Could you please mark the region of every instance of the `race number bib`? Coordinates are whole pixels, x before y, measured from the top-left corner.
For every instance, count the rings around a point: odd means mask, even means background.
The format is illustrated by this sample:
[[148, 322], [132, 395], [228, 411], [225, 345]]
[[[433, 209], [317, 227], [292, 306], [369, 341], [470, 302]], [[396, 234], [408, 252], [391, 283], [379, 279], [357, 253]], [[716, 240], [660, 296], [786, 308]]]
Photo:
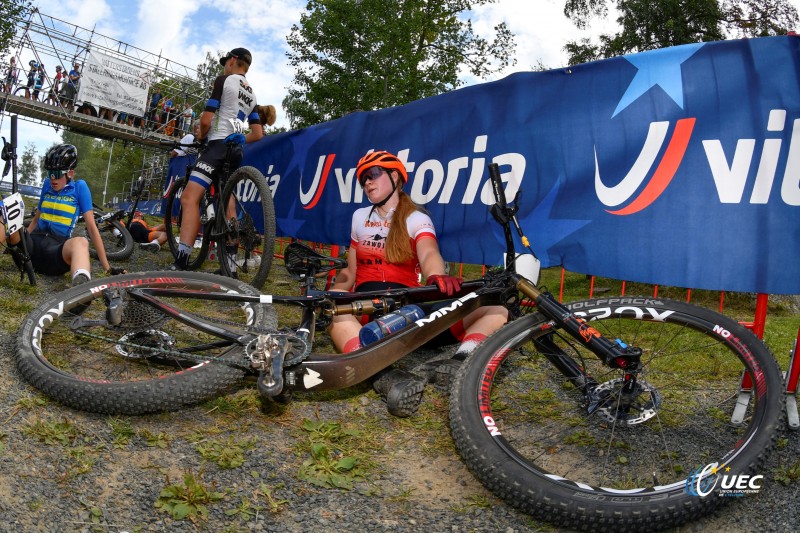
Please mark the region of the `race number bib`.
[[22, 229], [25, 209], [24, 203], [20, 193], [15, 193], [3, 199], [3, 217], [5, 222], [7, 234], [12, 234]]
[[237, 118], [229, 119], [230, 125], [231, 123], [233, 133], [245, 133], [249, 128], [249, 124]]

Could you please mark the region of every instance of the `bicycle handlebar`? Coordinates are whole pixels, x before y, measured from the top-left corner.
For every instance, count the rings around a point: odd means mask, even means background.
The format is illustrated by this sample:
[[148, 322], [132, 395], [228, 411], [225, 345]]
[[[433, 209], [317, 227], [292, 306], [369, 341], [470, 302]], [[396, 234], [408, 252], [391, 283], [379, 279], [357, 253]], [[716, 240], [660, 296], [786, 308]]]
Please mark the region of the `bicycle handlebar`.
[[192, 142], [194, 143], [182, 143], [178, 141], [163, 141], [163, 140], [158, 142], [159, 146], [171, 148], [201, 148], [207, 145], [204, 143]]

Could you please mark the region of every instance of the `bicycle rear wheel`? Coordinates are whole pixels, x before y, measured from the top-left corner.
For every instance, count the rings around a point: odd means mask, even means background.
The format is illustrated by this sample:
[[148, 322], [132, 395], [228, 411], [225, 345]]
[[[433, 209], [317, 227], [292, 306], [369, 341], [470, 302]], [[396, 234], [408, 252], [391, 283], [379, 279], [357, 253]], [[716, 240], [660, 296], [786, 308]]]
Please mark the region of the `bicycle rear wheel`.
[[[121, 294], [122, 323], [111, 327], [106, 321], [106, 289], [135, 287], [140, 288], [180, 288], [214, 295], [234, 293], [257, 295], [257, 291], [245, 283], [212, 274], [185, 272], [152, 272], [96, 279], [53, 296], [29, 314], [20, 331], [15, 356], [18, 367], [24, 378], [45, 394], [70, 407], [100, 413], [128, 415], [173, 410], [211, 398], [243, 377], [244, 348], [238, 344], [222, 343], [219, 338], [200, 331], [165, 315], [150, 305], [136, 301], [124, 289]], [[200, 315], [203, 321], [231, 331], [242, 332], [250, 325], [275, 330], [277, 325], [274, 310], [266, 305], [216, 300], [193, 299], [159, 296], [159, 300], [189, 315]]]
[[260, 289], [265, 282], [270, 270], [274, 252], [275, 226], [275, 217], [272, 195], [264, 177], [256, 168], [247, 166], [238, 168], [227, 181], [223, 191], [220, 209], [226, 208], [226, 239], [220, 239], [218, 252], [222, 273], [227, 276], [234, 277]]
[[[760, 340], [734, 321], [706, 309], [679, 302], [646, 298], [620, 298], [575, 302], [568, 306], [610, 339], [618, 338], [643, 349], [643, 369], [632, 391], [622, 392], [621, 372], [606, 367], [574, 340], [562, 338], [540, 314], [527, 315], [509, 324], [485, 341], [460, 369], [451, 392], [451, 428], [458, 449], [471, 470], [493, 493], [540, 519], [581, 530], [603, 525], [611, 530], [646, 530], [672, 527], [698, 517], [726, 499], [720, 493], [722, 476], [763, 474], [759, 469], [774, 443], [781, 418], [781, 377], [774, 359]], [[555, 354], [568, 354], [599, 384], [590, 409], [577, 386], [554, 367]], [[755, 384], [752, 398], [738, 394], [744, 373]], [[709, 465], [716, 465], [719, 471], [702, 471]]]
[[[132, 236], [128, 230], [120, 221], [114, 220], [110, 220], [97, 226], [103, 242], [106, 255], [109, 261], [123, 261], [129, 258], [132, 254], [134, 250], [134, 241]], [[90, 247], [90, 254], [92, 258], [98, 259], [98, 255], [93, 243], [86, 230], [84, 228], [84, 235], [89, 239]], [[94, 219], [98, 218], [97, 212]]]
[[[177, 258], [181, 224], [182, 224], [182, 209], [180, 197], [187, 182], [187, 178], [180, 178], [174, 182], [169, 191], [165, 205], [165, 217], [164, 221], [168, 244], [173, 257]], [[210, 230], [213, 224], [213, 219], [209, 222], [205, 217], [205, 209], [201, 209], [201, 233], [198, 237], [199, 241], [199, 247], [193, 247], [189, 257], [187, 270], [198, 270], [206, 260], [210, 244]], [[203, 201], [203, 205], [212, 200], [206, 194]]]

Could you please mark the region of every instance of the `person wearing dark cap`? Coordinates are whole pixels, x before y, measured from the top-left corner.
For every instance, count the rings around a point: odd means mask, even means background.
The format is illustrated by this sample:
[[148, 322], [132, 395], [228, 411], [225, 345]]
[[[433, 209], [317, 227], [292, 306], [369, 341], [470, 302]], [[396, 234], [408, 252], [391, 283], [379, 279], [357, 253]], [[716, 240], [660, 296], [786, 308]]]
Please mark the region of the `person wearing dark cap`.
[[233, 171], [240, 166], [243, 154], [242, 144], [258, 141], [263, 135], [263, 128], [259, 117], [257, 103], [254, 92], [245, 76], [252, 62], [252, 54], [246, 48], [234, 48], [219, 60], [224, 69], [223, 74], [215, 79], [210, 96], [200, 117], [199, 142], [207, 141], [208, 145], [196, 163], [181, 197], [182, 221], [178, 251], [173, 270], [186, 270], [190, 252], [198, 234], [200, 226], [199, 204], [204, 193], [211, 183], [219, 179], [218, 175], [227, 155], [227, 143], [236, 142], [229, 168]]

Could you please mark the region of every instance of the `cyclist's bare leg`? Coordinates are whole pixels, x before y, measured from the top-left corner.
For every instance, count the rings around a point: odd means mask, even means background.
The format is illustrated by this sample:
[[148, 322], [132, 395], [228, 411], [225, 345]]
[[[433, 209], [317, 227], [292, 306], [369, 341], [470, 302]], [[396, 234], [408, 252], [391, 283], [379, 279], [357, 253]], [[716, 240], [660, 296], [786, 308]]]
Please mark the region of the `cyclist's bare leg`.
[[79, 271], [91, 272], [91, 263], [89, 249], [89, 241], [83, 237], [75, 237], [67, 240], [62, 249], [62, 257], [66, 263], [70, 265], [70, 273], [71, 279]]
[[200, 227], [200, 218], [199, 207], [200, 201], [206, 189], [196, 182], [189, 181], [184, 190], [181, 196], [182, 222], [180, 234], [180, 242], [189, 246], [193, 246], [198, 234]]
[[489, 335], [504, 325], [508, 319], [508, 312], [506, 308], [501, 306], [487, 306], [480, 307], [463, 319], [463, 325], [465, 332], [465, 337], [476, 334]]
[[[229, 236], [226, 241], [226, 251], [229, 255], [230, 266], [231, 270], [235, 272], [237, 268], [235, 261], [238, 245], [238, 240]], [[226, 220], [230, 221], [231, 219], [236, 220], [237, 218], [236, 205], [234, 196], [232, 195], [228, 200], [228, 204], [226, 207]]]
[[20, 238], [20, 232], [16, 232], [9, 236], [6, 236], [5, 226], [0, 222], [0, 244], [5, 244], [7, 241], [9, 245], [15, 245], [19, 243], [21, 239]]
[[359, 332], [362, 326], [359, 320], [354, 315], [342, 315], [335, 316], [329, 329], [329, 334], [336, 349], [341, 353], [354, 350], [361, 346], [358, 340]]

